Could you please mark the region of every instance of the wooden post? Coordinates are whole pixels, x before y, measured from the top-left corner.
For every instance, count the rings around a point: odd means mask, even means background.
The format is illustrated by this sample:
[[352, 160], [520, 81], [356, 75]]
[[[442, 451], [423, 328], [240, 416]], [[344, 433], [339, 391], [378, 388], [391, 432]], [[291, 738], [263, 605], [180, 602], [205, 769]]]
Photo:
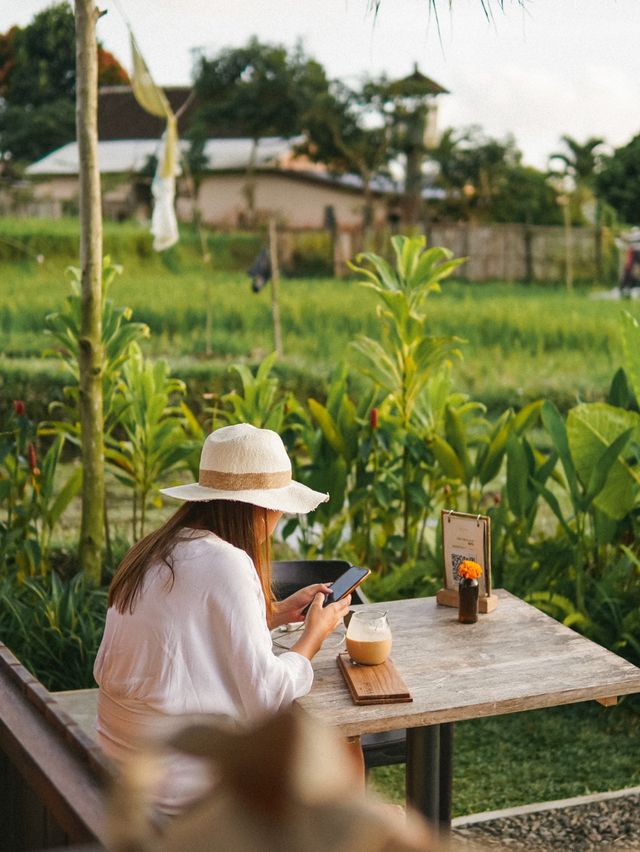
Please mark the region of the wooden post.
[[271, 270], [272, 315], [273, 321], [274, 343], [275, 350], [278, 356], [282, 356], [283, 352], [280, 316], [279, 297], [280, 273], [278, 257], [277, 232], [276, 220], [273, 216], [269, 222], [269, 239]]
[[79, 348], [79, 401], [81, 428], [81, 447], [83, 470], [82, 511], [79, 556], [86, 579], [91, 585], [99, 585], [101, 578], [105, 491], [104, 482], [104, 437], [102, 388], [103, 358], [101, 316], [102, 312], [102, 224], [100, 178], [97, 154], [97, 57], [96, 24], [99, 13], [93, 0], [75, 0], [76, 34], [76, 128], [79, 152], [80, 253], [81, 275], [81, 314]]
[[570, 197], [567, 193], [558, 197], [558, 203], [562, 206], [564, 227], [565, 251], [565, 279], [566, 289], [570, 292], [573, 288], [573, 238], [571, 224], [571, 218]]

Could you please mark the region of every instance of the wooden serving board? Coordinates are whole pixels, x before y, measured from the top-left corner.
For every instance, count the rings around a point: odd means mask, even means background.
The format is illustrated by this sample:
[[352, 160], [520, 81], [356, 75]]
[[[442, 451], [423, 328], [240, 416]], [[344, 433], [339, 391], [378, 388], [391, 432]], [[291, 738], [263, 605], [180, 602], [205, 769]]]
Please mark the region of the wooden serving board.
[[370, 704], [404, 703], [413, 701], [411, 694], [391, 659], [387, 659], [383, 664], [373, 666], [353, 664], [348, 653], [344, 652], [337, 655], [338, 666], [349, 689], [353, 702], [359, 705]]

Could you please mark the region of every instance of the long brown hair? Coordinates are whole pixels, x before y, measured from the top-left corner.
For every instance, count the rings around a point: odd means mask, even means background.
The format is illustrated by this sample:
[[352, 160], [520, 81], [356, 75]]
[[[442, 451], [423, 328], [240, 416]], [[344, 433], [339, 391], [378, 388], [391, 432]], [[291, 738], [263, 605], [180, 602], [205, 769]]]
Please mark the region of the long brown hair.
[[161, 526], [135, 544], [127, 553], [120, 564], [109, 587], [108, 606], [114, 606], [120, 613], [132, 612], [141, 590], [145, 574], [154, 561], [164, 561], [171, 572], [171, 586], [175, 577], [172, 552], [176, 544], [191, 537], [186, 528], [210, 531], [231, 544], [245, 551], [253, 559], [265, 599], [268, 618], [272, 612], [271, 569], [269, 537], [267, 533], [267, 509], [238, 501], [215, 500], [185, 503]]

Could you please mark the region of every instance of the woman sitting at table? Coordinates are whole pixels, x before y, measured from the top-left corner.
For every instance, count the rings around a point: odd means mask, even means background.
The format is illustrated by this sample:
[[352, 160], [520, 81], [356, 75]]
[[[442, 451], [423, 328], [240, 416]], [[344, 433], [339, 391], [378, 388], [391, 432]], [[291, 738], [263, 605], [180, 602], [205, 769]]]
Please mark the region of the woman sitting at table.
[[[93, 671], [99, 687], [97, 728], [99, 744], [116, 762], [136, 753], [145, 740], [162, 737], [168, 720], [181, 714], [204, 713], [222, 714], [242, 725], [253, 724], [309, 692], [314, 677], [310, 661], [346, 614], [350, 597], [323, 607], [324, 596], [331, 588], [324, 584], [310, 585], [278, 604], [271, 593], [269, 540], [282, 513], [308, 513], [329, 497], [291, 479], [291, 465], [280, 436], [269, 430], [242, 424], [220, 428], [208, 436], [203, 445], [198, 483], [163, 489], [162, 493], [186, 501], [161, 527], [138, 542], [125, 556], [110, 585], [105, 631]], [[159, 793], [158, 808], [173, 813], [197, 797], [209, 782], [193, 759], [181, 757], [173, 759], [165, 786]], [[270, 629], [285, 623], [305, 621], [298, 642], [277, 657], [273, 652]], [[310, 604], [306, 617], [301, 613]]]

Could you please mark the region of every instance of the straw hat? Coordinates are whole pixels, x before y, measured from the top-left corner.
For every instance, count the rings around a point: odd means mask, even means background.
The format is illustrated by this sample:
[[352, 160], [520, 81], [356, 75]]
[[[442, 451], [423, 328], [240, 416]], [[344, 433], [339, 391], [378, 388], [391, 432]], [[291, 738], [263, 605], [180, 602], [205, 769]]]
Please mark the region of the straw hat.
[[329, 499], [329, 495], [315, 491], [291, 478], [291, 464], [282, 440], [278, 434], [270, 430], [257, 428], [249, 424], [241, 423], [220, 428], [207, 437], [202, 448], [198, 483], [161, 489], [161, 493], [181, 500], [192, 501], [230, 500], [243, 502], [286, 513], [305, 514]]

